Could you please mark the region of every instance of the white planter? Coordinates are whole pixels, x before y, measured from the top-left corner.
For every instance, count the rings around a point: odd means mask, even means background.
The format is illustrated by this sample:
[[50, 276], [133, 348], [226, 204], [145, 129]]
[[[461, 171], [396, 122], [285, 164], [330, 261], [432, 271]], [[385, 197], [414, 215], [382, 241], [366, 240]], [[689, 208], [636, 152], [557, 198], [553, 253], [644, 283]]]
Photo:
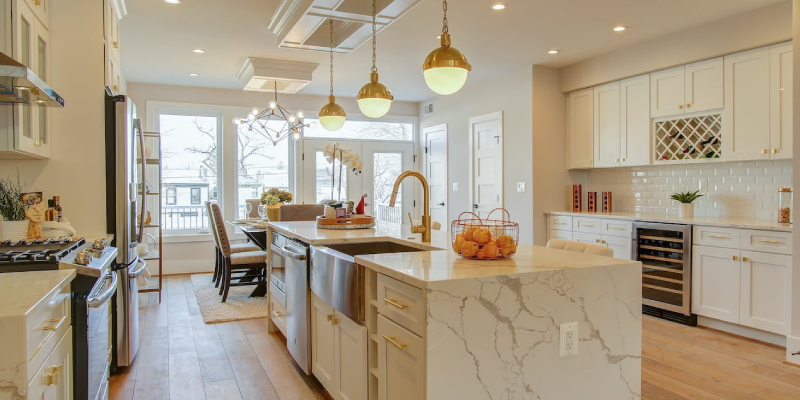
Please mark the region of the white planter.
[[29, 222], [27, 219], [23, 221], [0, 221], [0, 240], [5, 240], [18, 241], [26, 239]]
[[680, 206], [679, 213], [679, 217], [682, 218], [693, 218], [694, 216], [694, 204], [692, 203], [681, 203]]

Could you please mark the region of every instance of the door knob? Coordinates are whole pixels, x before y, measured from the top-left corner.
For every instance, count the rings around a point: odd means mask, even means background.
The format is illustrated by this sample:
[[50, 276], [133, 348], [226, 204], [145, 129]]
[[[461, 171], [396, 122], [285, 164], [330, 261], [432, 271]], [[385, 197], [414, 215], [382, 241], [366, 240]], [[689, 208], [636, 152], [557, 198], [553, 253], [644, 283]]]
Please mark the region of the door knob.
[[478, 207], [479, 207], [477, 203], [472, 205], [473, 209], [478, 209]]
[[438, 206], [445, 206], [445, 202], [440, 202], [442, 203], [437, 203]]

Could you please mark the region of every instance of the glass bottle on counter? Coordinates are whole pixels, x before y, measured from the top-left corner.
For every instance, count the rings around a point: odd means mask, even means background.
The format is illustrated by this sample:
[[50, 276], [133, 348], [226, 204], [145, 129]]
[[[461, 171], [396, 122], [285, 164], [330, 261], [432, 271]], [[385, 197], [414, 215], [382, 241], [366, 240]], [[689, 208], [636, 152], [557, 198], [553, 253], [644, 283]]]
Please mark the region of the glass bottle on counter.
[[779, 188], [779, 204], [778, 223], [793, 223], [793, 214], [792, 203], [793, 193], [792, 188]]
[[56, 218], [57, 212], [55, 209], [55, 203], [53, 199], [49, 199], [48, 202], [48, 208], [45, 213], [45, 221], [56, 221]]
[[58, 222], [62, 222], [63, 212], [62, 208], [60, 204], [60, 196], [53, 196], [53, 199], [55, 207], [56, 213], [56, 217], [55, 221]]

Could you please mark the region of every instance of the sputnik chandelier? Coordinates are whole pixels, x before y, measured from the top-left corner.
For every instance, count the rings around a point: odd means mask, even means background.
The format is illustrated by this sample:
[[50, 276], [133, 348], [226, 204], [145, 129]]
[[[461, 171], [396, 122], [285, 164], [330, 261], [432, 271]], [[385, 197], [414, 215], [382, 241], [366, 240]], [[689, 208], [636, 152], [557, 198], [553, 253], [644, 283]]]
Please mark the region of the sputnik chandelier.
[[277, 80], [275, 83], [274, 99], [269, 101], [267, 109], [261, 110], [255, 108], [244, 118], [237, 117], [233, 119], [233, 123], [238, 126], [246, 126], [248, 131], [254, 131], [260, 134], [269, 140], [275, 147], [282, 140], [290, 136], [296, 141], [302, 139], [302, 129], [308, 125], [304, 125], [304, 113], [298, 110], [294, 115], [278, 104], [277, 97]]

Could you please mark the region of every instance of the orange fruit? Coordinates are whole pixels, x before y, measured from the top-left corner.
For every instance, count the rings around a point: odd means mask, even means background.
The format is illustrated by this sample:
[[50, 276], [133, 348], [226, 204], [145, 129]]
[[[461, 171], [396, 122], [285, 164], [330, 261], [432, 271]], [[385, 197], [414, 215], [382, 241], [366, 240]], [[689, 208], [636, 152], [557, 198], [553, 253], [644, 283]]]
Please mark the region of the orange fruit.
[[476, 242], [468, 241], [464, 241], [461, 248], [461, 255], [465, 257], [471, 258], [476, 256], [478, 254], [479, 250], [478, 244]]
[[490, 231], [487, 229], [480, 228], [473, 235], [473, 240], [478, 243], [481, 244], [485, 244], [489, 243], [492, 237]]
[[458, 234], [456, 237], [455, 241], [453, 243], [453, 248], [455, 252], [460, 254], [462, 250], [463, 243], [465, 242], [463, 234]]
[[473, 227], [467, 228], [463, 235], [465, 241], [474, 241], [473, 239], [473, 235], [477, 230], [477, 228]]
[[497, 245], [499, 249], [500, 254], [501, 254], [505, 257], [512, 255], [516, 252], [516, 244], [511, 236], [506, 235], [502, 235], [497, 238]]

